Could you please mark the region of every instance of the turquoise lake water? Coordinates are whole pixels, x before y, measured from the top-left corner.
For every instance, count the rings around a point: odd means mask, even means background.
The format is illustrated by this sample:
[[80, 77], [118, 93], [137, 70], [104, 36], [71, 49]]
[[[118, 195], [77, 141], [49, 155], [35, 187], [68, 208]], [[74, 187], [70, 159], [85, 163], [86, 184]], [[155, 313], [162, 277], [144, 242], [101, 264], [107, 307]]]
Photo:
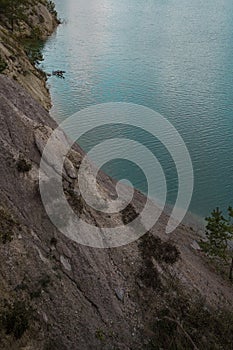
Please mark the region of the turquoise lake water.
[[[65, 79], [60, 79], [54, 76], [49, 78], [48, 83], [54, 105], [50, 113], [59, 122], [85, 107], [104, 102], [131, 102], [151, 108], [166, 117], [176, 128], [185, 141], [193, 162], [195, 180], [193, 197], [189, 208], [192, 213], [202, 217], [207, 215], [216, 205], [224, 209], [233, 202], [233, 168], [232, 164], [233, 142], [233, 2], [229, 0], [96, 0], [56, 0], [57, 11], [64, 22], [47, 42], [43, 50], [44, 58], [42, 65], [43, 69], [50, 73], [54, 70], [66, 70]], [[103, 129], [90, 133], [79, 141], [86, 151], [99, 141], [107, 137], [123, 135], [138, 140], [155, 153], [165, 172], [168, 189], [167, 203], [175, 203], [178, 182], [175, 165], [165, 148], [158, 142], [142, 131], [118, 128], [109, 130]], [[141, 170], [129, 162], [117, 159], [103, 166], [105, 171], [116, 178], [127, 178], [138, 188], [145, 192], [147, 191], [146, 181]]]

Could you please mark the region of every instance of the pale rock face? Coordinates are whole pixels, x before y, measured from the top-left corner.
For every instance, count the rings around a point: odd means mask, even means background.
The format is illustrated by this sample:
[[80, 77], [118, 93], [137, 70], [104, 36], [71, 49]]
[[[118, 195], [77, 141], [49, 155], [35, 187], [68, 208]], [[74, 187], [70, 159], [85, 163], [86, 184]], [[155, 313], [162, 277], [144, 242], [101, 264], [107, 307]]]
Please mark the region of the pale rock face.
[[63, 266], [66, 270], [71, 271], [72, 269], [68, 259], [66, 258], [62, 255], [60, 256], [60, 260]]
[[197, 241], [194, 240], [191, 245], [191, 247], [195, 250], [199, 250], [200, 252], [201, 249]]
[[[47, 152], [44, 152], [45, 147], [52, 133], [52, 129], [48, 127], [44, 126], [40, 126], [35, 129], [34, 133], [35, 141], [36, 145], [40, 153], [44, 160], [48, 165], [53, 167], [53, 168], [59, 175], [63, 175], [69, 182], [69, 178], [73, 180], [77, 179], [77, 175], [76, 170], [73, 164], [66, 156], [66, 148], [70, 148], [65, 136], [61, 131], [57, 130], [56, 136], [53, 139], [53, 146], [52, 150], [48, 149]], [[63, 164], [63, 172], [61, 173], [60, 169], [58, 164]]]
[[67, 174], [71, 179], [77, 179], [77, 174], [75, 168], [72, 163], [67, 157], [64, 162], [64, 167]]
[[27, 22], [21, 22], [20, 21], [18, 31], [16, 27], [15, 30], [14, 35], [2, 25], [0, 25], [0, 53], [2, 57], [7, 63], [8, 67], [5, 69], [4, 74], [17, 80], [22, 86], [26, 88], [35, 99], [40, 102], [43, 107], [49, 110], [51, 106], [51, 101], [49, 92], [46, 86], [46, 79], [45, 75], [35, 68], [31, 63], [25, 52], [17, 39], [18, 36], [22, 36], [26, 37], [31, 35], [33, 28], [40, 27], [40, 39], [45, 40], [48, 36], [52, 34], [58, 23], [54, 16], [49, 12], [42, 0], [36, 3], [33, 11], [29, 11], [29, 15], [27, 17]]
[[[38, 170], [43, 150], [48, 138], [57, 126], [42, 106], [32, 98], [30, 94], [14, 81], [4, 75], [0, 76], [0, 205], [15, 218], [12, 230], [13, 236], [12, 241], [0, 246], [1, 265], [0, 263], [0, 296], [11, 302], [15, 299], [28, 301], [35, 312], [36, 316], [23, 336], [13, 347], [9, 336], [1, 337], [1, 345], [3, 349], [21, 349], [92, 350], [129, 349], [140, 350], [145, 348], [145, 340], [149, 338], [147, 331], [154, 317], [153, 307], [156, 303], [164, 305], [164, 295], [160, 296], [152, 287], [145, 287], [143, 272], [146, 266], [139, 242], [113, 249], [98, 249], [80, 245], [63, 235], [51, 222], [44, 209], [40, 196], [38, 181]], [[195, 285], [202, 296], [214, 305], [218, 305], [220, 295], [225, 296], [221, 299], [228, 302], [229, 308], [233, 305], [232, 286], [227, 283], [201, 260], [200, 254], [190, 246], [197, 237], [196, 232], [190, 232], [183, 224], [169, 237], [164, 233], [168, 217], [163, 213], [160, 220], [150, 232], [151, 236], [158, 236], [163, 240], [172, 239], [181, 251], [181, 259], [174, 265], [165, 268], [151, 258], [152, 267], [155, 266], [160, 277], [164, 282], [171, 275], [179, 279], [184, 284], [184, 290], [191, 290]], [[99, 235], [103, 226], [122, 224], [122, 214], [106, 216], [80, 202], [79, 180], [74, 177], [82, 158], [84, 152], [75, 144], [71, 152], [68, 156], [69, 164], [63, 173], [64, 191], [75, 213], [99, 229]], [[107, 199], [115, 197], [115, 181], [101, 172], [98, 184], [101, 195]], [[32, 169], [23, 174], [17, 170], [16, 160], [19, 153], [32, 162]], [[132, 203], [135, 212], [140, 212], [146, 199], [140, 192], [135, 191]], [[63, 156], [63, 151], [58, 141], [57, 146]], [[48, 181], [47, 174], [43, 174], [44, 182]], [[70, 182], [71, 176], [75, 184]], [[68, 197], [71, 190], [72, 196]], [[89, 232], [83, 232], [88, 236]]]

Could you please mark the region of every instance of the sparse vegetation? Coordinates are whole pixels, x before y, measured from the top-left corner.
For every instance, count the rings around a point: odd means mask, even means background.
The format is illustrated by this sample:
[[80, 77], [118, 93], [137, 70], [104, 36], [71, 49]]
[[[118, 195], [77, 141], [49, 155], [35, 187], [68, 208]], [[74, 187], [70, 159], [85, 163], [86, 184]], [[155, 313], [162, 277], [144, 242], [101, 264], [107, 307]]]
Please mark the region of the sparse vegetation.
[[147, 234], [141, 238], [139, 243], [139, 247], [141, 254], [142, 260], [142, 264], [138, 276], [143, 282], [146, 287], [150, 287], [159, 292], [162, 288], [162, 284], [161, 279], [153, 260], [154, 259], [159, 263], [163, 263], [171, 265], [178, 261], [180, 254], [176, 246], [169, 242], [162, 242], [160, 238], [156, 237], [151, 234]]
[[[36, 2], [32, 0], [0, 0], [1, 16], [2, 17], [8, 21], [5, 21], [13, 33], [15, 29], [18, 29], [18, 24], [22, 21], [29, 24], [28, 19], [28, 15], [32, 16], [37, 15], [35, 8], [32, 6], [36, 5]], [[46, 5], [50, 13], [56, 18], [57, 16], [57, 12], [55, 9], [55, 5], [53, 1], [47, 0], [49, 1], [39, 1]], [[40, 23], [44, 23], [44, 17], [40, 14], [39, 19]], [[37, 32], [41, 28], [37, 27], [32, 29], [36, 29]]]
[[66, 190], [67, 197], [70, 205], [74, 208], [75, 212], [78, 212], [79, 215], [81, 215], [84, 209], [84, 202], [81, 195], [78, 194], [71, 189], [67, 189], [69, 190]]
[[39, 285], [40, 285], [42, 289], [46, 289], [50, 283], [51, 281], [50, 276], [46, 274], [42, 276], [39, 281]]
[[38, 41], [36, 42], [33, 40], [32, 42], [28, 41], [24, 41], [24, 49], [26, 54], [30, 61], [33, 65], [38, 65], [44, 60], [43, 55], [41, 51], [41, 45], [39, 45]]
[[[50, 104], [48, 91], [44, 83], [47, 79], [47, 74], [40, 69], [38, 65], [43, 60], [42, 47], [46, 39], [59, 22], [56, 17], [55, 5], [50, 0], [48, 7], [52, 14], [51, 16], [46, 8], [47, 4], [47, 0], [0, 0], [0, 20], [3, 30], [1, 30], [1, 40], [2, 46], [0, 54], [0, 74], [3, 73], [9, 76], [22, 85], [31, 92], [33, 91], [33, 95], [38, 100], [42, 102], [43, 106], [47, 109]], [[41, 91], [31, 88], [34, 80], [41, 86]], [[29, 61], [33, 65], [35, 69], [29, 64]], [[43, 98], [40, 97], [42, 93]], [[41, 83], [38, 81], [38, 77]]]
[[30, 291], [30, 295], [31, 299], [38, 298], [40, 297], [43, 290], [47, 291], [46, 290], [47, 288], [51, 282], [50, 276], [46, 274], [45, 274], [36, 282]]
[[185, 350], [189, 349], [200, 350], [218, 350], [231, 349], [233, 342], [233, 313], [225, 309], [211, 309], [199, 295], [185, 293], [179, 281], [176, 281], [175, 286], [173, 283], [173, 290], [167, 290], [163, 301], [163, 305], [157, 310], [156, 319], [152, 326], [152, 330], [154, 335], [146, 349], [155, 350], [165, 349], [168, 350]]
[[2, 11], [2, 14], [8, 19], [10, 26], [11, 30], [14, 31], [14, 27], [16, 22], [21, 20], [25, 20], [26, 18], [26, 12], [25, 12], [28, 8], [30, 4], [30, 0], [0, 0], [0, 7]]
[[1, 313], [0, 318], [1, 325], [4, 330], [5, 330], [6, 334], [11, 335], [11, 334], [17, 339], [21, 338], [24, 333], [29, 327], [30, 320], [31, 316], [31, 309], [25, 302], [21, 301], [15, 301], [12, 305], [7, 303]]
[[56, 246], [58, 241], [57, 242], [57, 238], [56, 237], [52, 237], [50, 241], [50, 245], [52, 246]]
[[36, 279], [31, 280], [26, 277], [28, 276], [24, 276], [24, 278], [22, 282], [15, 288], [15, 292], [19, 292], [22, 291], [26, 292], [27, 295], [30, 296], [30, 299], [39, 298], [41, 295], [42, 291], [47, 291], [47, 289], [51, 282], [51, 279], [49, 275], [47, 274], [43, 274], [40, 278], [35, 280]]
[[3, 73], [4, 71], [7, 67], [8, 66], [4, 59], [3, 59], [1, 55], [0, 56], [0, 73]]
[[141, 250], [142, 259], [146, 260], [149, 257], [153, 257], [156, 261], [161, 262], [172, 265], [173, 264], [178, 261], [179, 257], [180, 257], [180, 253], [176, 246], [170, 242], [162, 242], [162, 240], [158, 237], [156, 237], [151, 234], [146, 234], [148, 235], [143, 236], [140, 241], [139, 244], [140, 252]]
[[53, 1], [49, 0], [47, 2], [47, 7], [50, 13], [57, 17], [57, 11], [55, 9], [55, 5]]
[[18, 161], [17, 159], [17, 163], [16, 163], [18, 171], [21, 172], [25, 173], [30, 171], [32, 167], [32, 164], [21, 155], [20, 154]]
[[131, 222], [136, 219], [139, 214], [136, 211], [132, 204], [130, 204], [121, 212], [122, 214], [122, 220], [125, 225], [129, 224]]
[[32, 40], [40, 40], [42, 36], [42, 32], [39, 26], [34, 26], [31, 31], [31, 35], [30, 36]]
[[[163, 349], [170, 350], [185, 350], [189, 349], [200, 350], [211, 350], [230, 349], [233, 343], [233, 312], [222, 308], [215, 309], [209, 306], [203, 298], [196, 292], [184, 291], [184, 287], [175, 275], [166, 268], [166, 266], [174, 264], [179, 258], [180, 254], [177, 248], [171, 242], [162, 242], [160, 238], [148, 235], [143, 237], [139, 243], [139, 248], [141, 252], [143, 264], [139, 276], [143, 283], [147, 287], [151, 287], [162, 295], [153, 313], [153, 321], [151, 325], [151, 329], [154, 335], [145, 348], [149, 350], [159, 350]], [[153, 258], [159, 263], [165, 264], [166, 274], [165, 276], [160, 274], [153, 263]], [[154, 299], [151, 303], [157, 303]]]
[[103, 341], [105, 340], [105, 335], [103, 331], [104, 330], [99, 329], [97, 330], [96, 331], [95, 335], [98, 340]]
[[5, 244], [12, 241], [14, 233], [13, 229], [14, 231], [15, 226], [18, 226], [18, 224], [14, 219], [10, 213], [7, 209], [1, 206], [0, 207], [0, 243]]
[[151, 258], [147, 258], [143, 263], [140, 269], [138, 276], [139, 279], [142, 280], [142, 281], [146, 288], [147, 287], [151, 288], [157, 291], [160, 291], [162, 287], [162, 284], [161, 279], [159, 273], [154, 265], [154, 264]]

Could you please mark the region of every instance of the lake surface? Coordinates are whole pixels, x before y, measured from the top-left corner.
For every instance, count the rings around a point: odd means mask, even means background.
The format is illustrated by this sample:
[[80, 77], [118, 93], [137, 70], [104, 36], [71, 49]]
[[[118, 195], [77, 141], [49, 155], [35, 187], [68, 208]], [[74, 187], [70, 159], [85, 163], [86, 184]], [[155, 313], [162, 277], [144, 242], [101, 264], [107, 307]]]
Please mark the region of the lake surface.
[[[131, 102], [151, 108], [166, 117], [176, 128], [184, 140], [190, 153], [194, 167], [195, 185], [190, 210], [193, 214], [203, 217], [218, 205], [223, 209], [233, 202], [233, 58], [233, 2], [229, 0], [111, 0], [55, 0], [58, 13], [64, 22], [47, 42], [43, 50], [44, 59], [42, 66], [45, 71], [62, 70], [66, 71], [65, 80], [52, 76], [48, 82], [54, 105], [50, 114], [59, 122], [85, 107], [106, 102]], [[177, 175], [175, 166], [167, 151], [159, 142], [151, 140], [150, 136], [140, 131], [125, 129], [107, 130], [103, 128], [97, 133], [90, 133], [79, 141], [86, 151], [99, 141], [115, 135], [135, 138], [153, 151], [161, 163], [165, 173], [168, 187], [167, 203], [174, 203], [177, 195]], [[126, 177], [138, 188], [146, 192], [147, 186], [143, 172], [131, 163], [117, 159], [106, 164], [103, 169], [118, 180]]]

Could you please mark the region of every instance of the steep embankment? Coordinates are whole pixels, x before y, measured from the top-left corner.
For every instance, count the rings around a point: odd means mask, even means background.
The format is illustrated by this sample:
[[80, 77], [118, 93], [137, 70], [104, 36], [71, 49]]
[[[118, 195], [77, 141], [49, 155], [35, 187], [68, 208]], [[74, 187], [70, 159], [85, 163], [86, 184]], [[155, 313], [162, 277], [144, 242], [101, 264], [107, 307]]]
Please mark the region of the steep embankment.
[[[211, 311], [211, 307], [224, 306], [231, 310], [233, 302], [232, 285], [209, 268], [200, 252], [194, 250], [191, 245], [195, 235], [184, 226], [179, 227], [170, 238], [170, 243], [162, 243], [158, 237], [165, 241], [169, 238], [164, 235], [164, 228], [168, 217], [164, 215], [149, 234], [139, 241], [121, 248], [109, 249], [97, 249], [81, 246], [65, 237], [52, 225], [42, 205], [38, 185], [38, 173], [41, 154], [48, 135], [56, 125], [47, 112], [21, 87], [14, 80], [0, 74], [0, 254], [1, 258], [0, 271], [1, 276], [0, 283], [0, 349], [75, 350], [98, 349], [147, 349], [150, 342], [150, 349], [171, 349], [172, 344], [182, 344], [179, 349], [193, 349], [197, 345], [199, 349], [219, 349], [230, 348], [232, 341], [232, 314]], [[88, 207], [80, 198], [78, 181], [76, 177], [83, 154], [81, 150], [76, 146], [69, 155], [69, 168], [64, 168], [63, 179], [64, 191], [74, 211], [98, 228], [112, 221], [115, 225], [125, 223], [131, 219], [141, 210], [145, 197], [137, 192], [132, 203], [127, 210], [115, 216], [106, 217]], [[107, 198], [114, 195], [114, 185], [111, 179], [102, 174], [99, 181], [99, 186], [102, 196]], [[44, 174], [44, 180], [51, 186], [50, 179]], [[51, 201], [59, 199], [55, 194]], [[174, 241], [180, 252], [175, 248]]]
[[35, 63], [28, 53], [27, 53], [24, 45], [25, 41], [37, 41], [45, 40], [55, 29], [58, 23], [55, 11], [51, 7], [48, 2], [44, 0], [41, 0], [36, 2], [32, 1], [27, 7], [28, 7], [23, 18], [15, 20], [14, 25], [14, 30], [10, 27], [9, 19], [2, 14], [0, 16], [0, 71], [10, 77], [17, 81], [29, 91], [34, 98], [38, 101], [48, 110], [51, 106], [50, 96], [46, 85], [46, 74], [35, 67]]

